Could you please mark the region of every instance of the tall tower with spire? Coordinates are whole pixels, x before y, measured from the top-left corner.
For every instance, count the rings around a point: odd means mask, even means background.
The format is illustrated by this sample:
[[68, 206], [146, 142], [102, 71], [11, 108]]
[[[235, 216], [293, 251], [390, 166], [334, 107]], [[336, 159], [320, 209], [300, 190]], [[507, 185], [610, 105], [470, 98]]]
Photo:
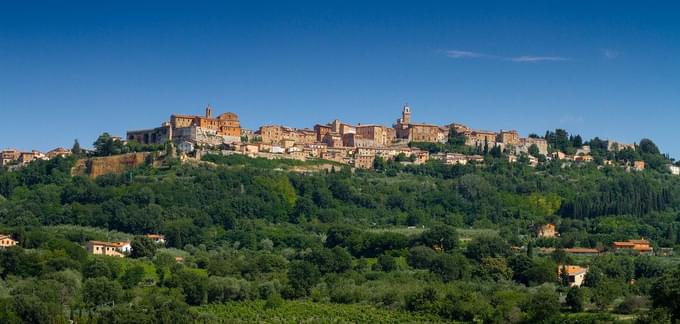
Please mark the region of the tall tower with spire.
[[411, 112], [411, 111], [409, 106], [407, 102], [403, 107], [401, 123], [406, 125], [410, 124]]
[[206, 107], [205, 114], [205, 118], [210, 119], [214, 118], [213, 117], [213, 111], [211, 105], [209, 105]]

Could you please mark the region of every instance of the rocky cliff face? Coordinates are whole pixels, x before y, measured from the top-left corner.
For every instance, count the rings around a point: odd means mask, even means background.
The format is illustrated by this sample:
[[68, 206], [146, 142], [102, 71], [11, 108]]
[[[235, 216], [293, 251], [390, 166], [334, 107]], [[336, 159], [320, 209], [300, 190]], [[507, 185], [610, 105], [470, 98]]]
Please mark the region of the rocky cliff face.
[[71, 173], [73, 175], [86, 175], [92, 178], [95, 178], [101, 175], [111, 173], [116, 174], [120, 174], [130, 169], [146, 164], [151, 158], [151, 154], [147, 152], [143, 152], [141, 153], [132, 153], [106, 157], [99, 157], [87, 159], [82, 159], [76, 162], [76, 165], [72, 168]]

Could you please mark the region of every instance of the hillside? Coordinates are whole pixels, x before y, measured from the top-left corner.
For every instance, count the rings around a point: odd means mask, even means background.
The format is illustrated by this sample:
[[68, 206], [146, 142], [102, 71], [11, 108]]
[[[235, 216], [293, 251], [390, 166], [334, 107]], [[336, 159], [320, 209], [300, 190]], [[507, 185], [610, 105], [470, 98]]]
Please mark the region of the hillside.
[[[367, 311], [400, 321], [481, 321], [499, 323], [651, 319], [679, 318], [677, 300], [667, 297], [679, 294], [677, 257], [616, 250], [612, 242], [647, 239], [655, 252], [680, 245], [680, 179], [656, 168], [634, 173], [618, 167], [599, 167], [594, 164], [566, 167], [558, 160], [536, 166], [488, 157], [483, 165], [448, 165], [432, 162], [417, 166], [388, 162], [376, 171], [351, 171], [346, 167], [317, 167], [314, 172], [301, 172], [297, 162], [271, 161], [234, 156], [206, 156], [210, 164], [182, 163], [168, 159], [161, 168], [138, 167], [122, 175], [104, 174], [97, 177], [70, 174], [77, 160], [60, 158], [34, 162], [15, 172], [0, 171], [0, 234], [16, 238], [19, 246], [0, 250], [0, 322], [60, 322], [71, 319], [77, 322], [214, 322], [259, 320], [289, 322], [316, 318], [305, 311], [306, 305], [337, 318], [371, 319]], [[132, 236], [133, 255], [121, 258], [88, 255], [83, 247], [88, 240], [122, 240]], [[581, 288], [569, 288], [569, 278], [556, 276], [565, 264], [588, 268]], [[537, 228], [554, 223], [559, 237], [537, 237]], [[156, 246], [141, 235], [159, 232], [165, 236], [165, 246]], [[596, 255], [575, 255], [568, 248], [595, 248]], [[252, 316], [252, 309], [267, 309], [262, 315]]]

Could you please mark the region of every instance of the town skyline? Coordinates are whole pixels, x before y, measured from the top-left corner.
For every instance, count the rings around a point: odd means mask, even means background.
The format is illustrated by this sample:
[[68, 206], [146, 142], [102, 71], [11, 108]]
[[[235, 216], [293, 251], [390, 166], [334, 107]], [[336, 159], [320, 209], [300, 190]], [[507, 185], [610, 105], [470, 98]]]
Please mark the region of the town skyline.
[[126, 4], [100, 4], [77, 2], [34, 5], [18, 2], [0, 3], [0, 111], [4, 121], [29, 121], [36, 126], [29, 133], [22, 122], [9, 122], [0, 127], [0, 147], [46, 150], [56, 146], [69, 146], [75, 138], [88, 147], [103, 130], [123, 137], [125, 130], [146, 127], [174, 112], [200, 114], [207, 103], [219, 111], [236, 111], [244, 127], [253, 129], [262, 124], [273, 123], [302, 128], [336, 118], [352, 123], [367, 122], [391, 125], [394, 112], [406, 101], [413, 107], [416, 120], [436, 124], [457, 122], [484, 129], [516, 129], [524, 135], [559, 128], [590, 138], [597, 136], [631, 143], [648, 136], [673, 157], [680, 158], [680, 143], [674, 139], [675, 122], [680, 118], [680, 94], [677, 76], [680, 70], [678, 3], [661, 1], [641, 6], [632, 2], [597, 2], [548, 3], [491, 1], [476, 3], [428, 1], [417, 6], [396, 0], [388, 5], [378, 2], [217, 3], [194, 6], [166, 3], [162, 9], [152, 4], [136, 4], [132, 12]]
[[[207, 104], [202, 109], [182, 111], [174, 111], [155, 121], [157, 123], [146, 124], [139, 127], [116, 126], [115, 128], [107, 127], [97, 133], [90, 139], [75, 138], [70, 142], [64, 143], [60, 145], [45, 144], [41, 146], [25, 147], [20, 147], [16, 145], [0, 143], [0, 148], [5, 149], [9, 148], [29, 152], [32, 150], [42, 151], [46, 152], [58, 148], [70, 148], [76, 139], [83, 149], [91, 149], [96, 138], [103, 133], [108, 133], [112, 136], [124, 138], [129, 131], [148, 129], [159, 126], [163, 123], [171, 121], [167, 116], [176, 115], [204, 115], [206, 107], [211, 107], [217, 114], [224, 113], [237, 113], [239, 120], [242, 115], [237, 111], [232, 111], [220, 110], [211, 104]], [[443, 126], [457, 124], [463, 125], [475, 130], [495, 132], [500, 131], [517, 131], [520, 135], [527, 136], [531, 134], [535, 134], [542, 137], [546, 131], [553, 131], [556, 129], [564, 129], [572, 135], [582, 135], [585, 141], [597, 137], [603, 140], [607, 140], [622, 143], [638, 144], [639, 140], [647, 137], [643, 136], [636, 140], [628, 141], [601, 135], [596, 135], [591, 137], [578, 133], [566, 128], [562, 128], [558, 126], [554, 128], [547, 128], [543, 131], [525, 131], [512, 127], [496, 128], [473, 125], [455, 120], [431, 122], [430, 120], [420, 120], [417, 108], [414, 112], [414, 118], [411, 122]], [[258, 122], [245, 123], [241, 119], [241, 129], [254, 132], [264, 126], [273, 125], [293, 128], [303, 130], [313, 130], [314, 125], [325, 124], [337, 120], [354, 126], [361, 125], [378, 125], [388, 127], [392, 127], [395, 123], [395, 117], [388, 121], [373, 121], [361, 120], [359, 116], [354, 119], [347, 119], [336, 116], [331, 116], [323, 120], [319, 120], [311, 124], [303, 125], [294, 118], [291, 123], [284, 123], [273, 121], [257, 123]], [[412, 106], [406, 101], [401, 107], [408, 106]], [[661, 145], [662, 152], [669, 154]], [[397, 110], [392, 111], [394, 117]], [[250, 128], [248, 124], [254, 124]], [[382, 118], [388, 120], [390, 118]]]

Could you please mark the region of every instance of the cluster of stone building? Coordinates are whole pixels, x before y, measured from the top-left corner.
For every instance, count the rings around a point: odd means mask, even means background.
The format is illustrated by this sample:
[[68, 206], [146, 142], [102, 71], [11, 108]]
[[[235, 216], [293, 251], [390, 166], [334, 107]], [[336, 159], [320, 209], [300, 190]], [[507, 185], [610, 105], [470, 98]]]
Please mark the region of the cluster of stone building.
[[143, 144], [163, 144], [169, 142], [176, 143], [181, 152], [191, 152], [198, 146], [226, 145], [236, 152], [253, 156], [272, 158], [288, 158], [304, 160], [309, 158], [324, 159], [352, 165], [359, 168], [371, 168], [376, 157], [392, 159], [403, 154], [409, 158], [408, 163], [423, 163], [431, 159], [440, 160], [448, 164], [466, 164], [473, 161], [483, 161], [482, 157], [448, 153], [432, 155], [425, 151], [409, 147], [410, 142], [446, 143], [448, 139], [451, 127], [466, 138], [466, 145], [474, 147], [499, 147], [503, 150], [517, 155], [528, 152], [531, 145], [536, 145], [540, 153], [544, 155], [548, 153], [548, 143], [542, 138], [522, 138], [515, 130], [495, 132], [472, 129], [460, 124], [440, 125], [411, 122], [411, 107], [404, 105], [401, 116], [391, 127], [373, 124], [360, 124], [354, 125], [335, 120], [326, 124], [318, 124], [310, 128], [293, 128], [280, 125], [264, 125], [255, 131], [242, 129], [237, 115], [230, 112], [213, 117], [212, 107], [208, 106], [204, 116], [172, 114], [169, 121], [156, 128], [127, 132], [127, 140], [134, 140]]
[[169, 142], [214, 145], [218, 145], [230, 143], [240, 142], [241, 134], [241, 130], [239, 118], [236, 114], [229, 112], [214, 116], [212, 106], [206, 107], [205, 116], [192, 115], [172, 114], [169, 121], [165, 122], [159, 127], [141, 130], [128, 131], [126, 136], [127, 140], [134, 140], [143, 144], [164, 144]]
[[0, 167], [10, 167], [14, 166], [18, 167], [27, 164], [36, 160], [48, 160], [57, 157], [65, 157], [71, 155], [71, 150], [60, 147], [45, 153], [35, 150], [29, 151], [31, 152], [20, 151], [16, 149], [5, 149], [0, 152]]
[[[654, 255], [654, 250], [649, 240], [643, 239], [632, 239], [625, 241], [618, 241], [612, 242], [611, 247], [609, 251], [615, 253], [632, 253], [638, 255]], [[558, 265], [557, 274], [560, 279], [566, 279], [569, 286], [581, 286], [589, 268], [576, 265]], [[573, 247], [561, 249], [566, 253], [571, 255], [592, 256], [596, 256], [605, 253], [602, 249], [590, 248]], [[554, 238], [559, 236], [559, 232], [557, 232], [555, 224], [548, 223], [536, 227], [535, 230], [537, 238]], [[662, 248], [660, 252], [655, 254], [661, 256], [669, 256], [673, 255], [673, 248]], [[551, 254], [557, 250], [554, 248], [538, 248], [538, 254]]]

